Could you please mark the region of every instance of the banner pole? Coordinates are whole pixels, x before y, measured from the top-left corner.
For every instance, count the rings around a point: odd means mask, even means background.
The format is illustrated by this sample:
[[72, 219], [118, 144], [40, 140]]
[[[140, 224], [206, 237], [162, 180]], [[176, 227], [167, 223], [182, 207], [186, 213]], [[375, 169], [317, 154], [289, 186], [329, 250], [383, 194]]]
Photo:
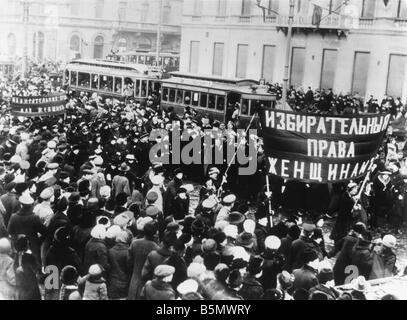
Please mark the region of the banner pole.
[[268, 215], [267, 215], [269, 231], [271, 231], [271, 229], [273, 226], [273, 222], [271, 217], [272, 215], [271, 199], [270, 188], [269, 179], [269, 175], [267, 172], [266, 177], [266, 186], [267, 194], [266, 194], [268, 202]]
[[[357, 205], [361, 199], [362, 194], [370, 178], [371, 173], [374, 171], [377, 166], [377, 165], [373, 164], [375, 163], [373, 161], [372, 164], [369, 169], [365, 177], [358, 194], [356, 197], [355, 205]], [[375, 158], [375, 159], [376, 160], [378, 157]]]
[[[218, 190], [217, 197], [219, 198], [221, 194], [223, 185], [224, 185], [227, 175], [227, 173], [229, 170], [233, 162], [242, 143], [242, 140], [244, 139], [241, 139], [232, 158], [227, 167], [223, 176], [221, 184]], [[247, 132], [248, 132], [257, 113], [254, 113], [250, 121], [248, 126], [245, 131], [245, 135], [247, 136]]]

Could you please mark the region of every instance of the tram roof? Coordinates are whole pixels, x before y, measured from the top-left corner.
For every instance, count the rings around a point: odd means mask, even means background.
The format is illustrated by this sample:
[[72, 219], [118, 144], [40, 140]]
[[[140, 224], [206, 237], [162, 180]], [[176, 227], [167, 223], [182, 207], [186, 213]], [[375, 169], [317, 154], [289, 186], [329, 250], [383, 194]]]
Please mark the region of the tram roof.
[[131, 71], [135, 71], [139, 73], [143, 74], [149, 71], [150, 69], [148, 66], [141, 64], [126, 63], [117, 61], [113, 61], [94, 59], [78, 59], [80, 60], [75, 60], [71, 61], [68, 65], [80, 65], [96, 67], [107, 68], [111, 68], [124, 70]]
[[[176, 72], [171, 72], [172, 77], [168, 79], [162, 80], [163, 83], [182, 86], [195, 87], [197, 91], [203, 91], [201, 89], [209, 89], [236, 92], [248, 95], [270, 97], [274, 97], [276, 96], [268, 92], [266, 87], [260, 86], [258, 81], [250, 79], [227, 78], [223, 78], [206, 75], [200, 75], [188, 73]], [[192, 87], [190, 90], [194, 90]]]

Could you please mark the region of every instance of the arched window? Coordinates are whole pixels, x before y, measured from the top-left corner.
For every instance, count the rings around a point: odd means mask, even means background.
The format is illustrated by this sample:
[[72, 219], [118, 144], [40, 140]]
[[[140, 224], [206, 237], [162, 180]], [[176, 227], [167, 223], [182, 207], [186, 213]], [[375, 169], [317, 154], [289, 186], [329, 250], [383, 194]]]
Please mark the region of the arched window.
[[120, 51], [125, 51], [127, 48], [127, 40], [124, 38], [120, 38], [117, 42], [117, 46], [119, 50]]
[[73, 57], [76, 58], [80, 57], [80, 41], [81, 41], [79, 36], [77, 35], [73, 35], [70, 40], [70, 50]]
[[11, 32], [8, 36], [8, 55], [11, 56], [15, 56], [16, 52], [16, 36], [12, 33]]
[[104, 40], [102, 36], [98, 36], [95, 38], [94, 45], [94, 58], [97, 59], [101, 59], [103, 58], [104, 44]]

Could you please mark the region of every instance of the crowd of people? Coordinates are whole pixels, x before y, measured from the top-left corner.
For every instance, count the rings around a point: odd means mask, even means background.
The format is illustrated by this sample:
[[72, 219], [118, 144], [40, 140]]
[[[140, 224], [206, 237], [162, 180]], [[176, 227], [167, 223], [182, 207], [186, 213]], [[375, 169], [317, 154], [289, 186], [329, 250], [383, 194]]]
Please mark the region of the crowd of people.
[[[407, 218], [404, 178], [407, 174], [405, 139], [387, 135], [369, 182], [360, 194], [360, 181], [334, 185], [306, 184], [270, 176], [270, 192], [265, 186], [263, 146], [258, 142], [258, 173], [249, 177], [239, 177], [234, 166], [175, 166], [149, 161], [149, 150], [154, 142], [149, 141], [149, 134], [153, 128], [171, 128], [172, 120], [181, 121], [184, 128], [199, 133], [205, 128], [216, 128], [234, 135], [237, 123], [220, 123], [187, 107], [183, 115], [176, 115], [173, 110], [161, 110], [157, 93], [141, 103], [130, 99], [123, 102], [84, 92], [68, 92], [67, 112], [65, 116], [29, 119], [12, 117], [8, 109], [11, 96], [36, 96], [64, 90], [50, 83], [45, 68], [40, 68], [27, 79], [1, 82], [0, 157], [0, 299], [99, 300], [113, 299], [146, 300], [366, 300], [367, 280], [405, 274], [396, 261], [397, 238]], [[310, 91], [305, 94], [290, 90], [290, 103], [322, 112], [343, 112], [358, 99]], [[379, 106], [373, 98], [365, 105], [378, 113], [382, 107], [392, 110], [397, 105], [396, 118], [404, 112], [402, 105], [388, 99]], [[339, 290], [338, 286], [348, 283], [347, 266], [356, 266], [357, 272], [348, 291]], [[326, 225], [334, 223], [330, 237], [334, 246], [327, 246]], [[52, 266], [58, 271], [56, 285], [50, 285], [49, 277], [55, 277]], [[390, 232], [382, 227], [389, 224], [394, 228]]]

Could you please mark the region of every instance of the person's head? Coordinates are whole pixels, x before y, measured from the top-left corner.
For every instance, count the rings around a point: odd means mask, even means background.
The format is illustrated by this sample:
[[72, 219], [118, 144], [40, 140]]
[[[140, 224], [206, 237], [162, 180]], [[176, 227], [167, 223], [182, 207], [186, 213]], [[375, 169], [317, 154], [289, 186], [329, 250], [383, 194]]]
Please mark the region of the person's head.
[[103, 274], [103, 268], [98, 264], [94, 264], [90, 266], [88, 270], [89, 280], [97, 280], [101, 278]]
[[230, 288], [235, 290], [237, 291], [241, 288], [243, 283], [243, 279], [241, 273], [238, 271], [240, 270], [232, 270], [229, 275], [227, 279], [227, 283]]
[[64, 267], [61, 272], [61, 280], [62, 284], [67, 285], [74, 285], [77, 283], [79, 276], [77, 269], [74, 266], [68, 265]]
[[154, 277], [164, 282], [169, 283], [171, 282], [173, 278], [173, 274], [175, 273], [175, 269], [173, 266], [165, 265], [158, 265], [154, 270]]
[[8, 255], [11, 254], [11, 244], [9, 240], [10, 239], [5, 238], [1, 238], [0, 241], [0, 254]]
[[214, 271], [217, 265], [220, 263], [221, 259], [220, 254], [216, 252], [211, 252], [203, 255], [204, 264], [207, 270]]

